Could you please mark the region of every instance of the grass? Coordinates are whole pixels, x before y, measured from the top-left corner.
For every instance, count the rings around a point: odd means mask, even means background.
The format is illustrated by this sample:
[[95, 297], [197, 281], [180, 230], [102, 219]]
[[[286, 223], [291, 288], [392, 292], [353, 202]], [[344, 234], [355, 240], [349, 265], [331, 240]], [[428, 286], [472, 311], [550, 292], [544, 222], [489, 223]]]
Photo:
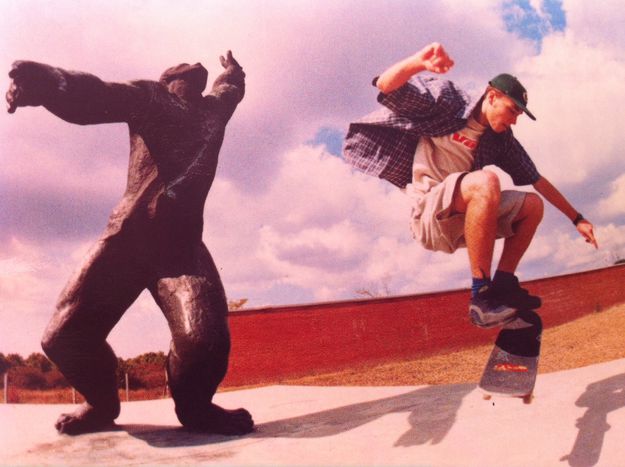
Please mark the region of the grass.
[[[80, 403], [84, 402], [83, 397], [77, 392], [74, 394], [71, 388], [63, 389], [39, 390], [16, 388], [10, 388], [8, 396], [9, 403], [57, 404], [61, 404], [74, 403], [75, 396], [75, 403]], [[128, 400], [133, 401], [159, 399], [170, 396], [164, 396], [163, 392], [163, 388], [155, 388], [153, 389], [144, 389], [130, 390], [128, 394]], [[126, 390], [119, 390], [120, 400], [126, 401]]]
[[[477, 383], [492, 347], [490, 344], [416, 360], [396, 361], [374, 366], [364, 366], [343, 371], [313, 375], [281, 381], [281, 384], [304, 385], [422, 385], [468, 383]], [[602, 362], [625, 358], [625, 345], [623, 335], [625, 327], [625, 304], [600, 312], [594, 313], [562, 325], [543, 330], [539, 373], [546, 373], [581, 367]]]

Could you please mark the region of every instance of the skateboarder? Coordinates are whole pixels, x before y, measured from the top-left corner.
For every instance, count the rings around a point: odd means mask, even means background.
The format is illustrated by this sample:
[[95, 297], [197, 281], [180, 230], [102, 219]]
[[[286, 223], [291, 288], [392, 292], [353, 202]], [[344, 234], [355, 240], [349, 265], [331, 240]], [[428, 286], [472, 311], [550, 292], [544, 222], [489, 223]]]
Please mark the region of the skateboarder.
[[[469, 307], [471, 319], [478, 327], [489, 327], [511, 321], [518, 309], [535, 309], [541, 305], [541, 300], [520, 287], [515, 271], [543, 216], [543, 204], [540, 195], [518, 191], [502, 191], [497, 175], [485, 167], [495, 164], [509, 174], [516, 185], [530, 185], [571, 220], [581, 235], [597, 249], [593, 227], [537, 169], [528, 155], [513, 135], [511, 127], [523, 113], [536, 120], [527, 107], [527, 91], [515, 77], [505, 73], [494, 77], [481, 95], [470, 96], [450, 81], [421, 74], [426, 71], [441, 75], [453, 68], [454, 62], [441, 44], [433, 43], [393, 65], [372, 82], [381, 91], [377, 99], [384, 107], [350, 125], [344, 147], [345, 160], [364, 172], [388, 180], [403, 189], [412, 200], [411, 228], [415, 237], [426, 249], [451, 253], [462, 247], [467, 247], [472, 278], [472, 294]], [[491, 269], [495, 240], [502, 237], [506, 239], [497, 269], [491, 282]]]
[[253, 419], [246, 409], [226, 410], [213, 403], [212, 399], [227, 370], [230, 347], [226, 295], [216, 266], [202, 239], [204, 203], [213, 181], [226, 125], [245, 93], [245, 73], [229, 51], [221, 60], [224, 70], [216, 79], [209, 94], [202, 96], [209, 74], [201, 64], [181, 64], [167, 69], [158, 81], [141, 80], [128, 83], [108, 83], [91, 74], [70, 71], [40, 63], [25, 61], [16, 62], [9, 74], [12, 81], [6, 96], [9, 113], [23, 106], [41, 106], [65, 121], [82, 125], [126, 121], [130, 135], [130, 159], [127, 188], [122, 199], [111, 215], [107, 228], [60, 296], [56, 310], [42, 340], [44, 351], [79, 392], [85, 396], [86, 402], [73, 413], [61, 415], [56, 424], [58, 432], [72, 434], [96, 431], [110, 426], [121, 411], [115, 376], [117, 360], [105, 338], [142, 291], [148, 289], [166, 317], [172, 334], [167, 370], [177, 416], [184, 426], [201, 431], [234, 435], [253, 431]]

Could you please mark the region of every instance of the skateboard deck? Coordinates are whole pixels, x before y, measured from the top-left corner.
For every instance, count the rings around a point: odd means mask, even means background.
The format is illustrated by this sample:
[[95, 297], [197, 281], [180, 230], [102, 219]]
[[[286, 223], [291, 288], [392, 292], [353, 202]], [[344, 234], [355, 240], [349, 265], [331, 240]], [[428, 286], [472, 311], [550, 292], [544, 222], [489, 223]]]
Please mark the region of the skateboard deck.
[[479, 387], [484, 393], [485, 398], [489, 400], [492, 395], [524, 398], [524, 402], [529, 403], [532, 398], [537, 372], [539, 358], [542, 329], [542, 320], [536, 312], [529, 310], [522, 310], [517, 313], [517, 317], [512, 321], [504, 326], [499, 333], [479, 383]]

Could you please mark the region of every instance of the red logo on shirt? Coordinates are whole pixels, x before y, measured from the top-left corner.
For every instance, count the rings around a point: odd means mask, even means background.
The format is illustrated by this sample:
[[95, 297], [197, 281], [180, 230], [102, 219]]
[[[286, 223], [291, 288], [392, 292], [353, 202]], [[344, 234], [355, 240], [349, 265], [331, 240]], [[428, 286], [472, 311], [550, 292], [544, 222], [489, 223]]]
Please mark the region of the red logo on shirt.
[[476, 148], [477, 146], [477, 142], [459, 133], [454, 133], [452, 136], [452, 140], [458, 142], [468, 148], [472, 150]]

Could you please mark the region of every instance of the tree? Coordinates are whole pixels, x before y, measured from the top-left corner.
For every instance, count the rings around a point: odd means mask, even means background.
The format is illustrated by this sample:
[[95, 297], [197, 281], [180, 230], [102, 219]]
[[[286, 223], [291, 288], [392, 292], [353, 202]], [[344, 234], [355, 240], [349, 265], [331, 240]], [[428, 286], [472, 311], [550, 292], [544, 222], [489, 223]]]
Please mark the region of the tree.
[[15, 353], [11, 353], [6, 356], [7, 361], [9, 364], [9, 368], [25, 366], [24, 358], [20, 355]]
[[43, 373], [39, 369], [26, 366], [11, 368], [10, 377], [11, 385], [19, 388], [32, 389], [45, 389], [47, 385], [46, 379]]
[[32, 353], [25, 359], [25, 366], [35, 368], [42, 372], [47, 372], [53, 369], [53, 365], [46, 356], [40, 353]]
[[151, 352], [145, 353], [131, 359], [127, 360], [127, 362], [130, 367], [134, 367], [146, 365], [155, 365], [159, 366], [164, 367], [167, 358], [165, 354], [161, 351], [157, 352]]
[[10, 366], [8, 359], [5, 357], [3, 353], [0, 353], [0, 374], [2, 374], [8, 370]]

